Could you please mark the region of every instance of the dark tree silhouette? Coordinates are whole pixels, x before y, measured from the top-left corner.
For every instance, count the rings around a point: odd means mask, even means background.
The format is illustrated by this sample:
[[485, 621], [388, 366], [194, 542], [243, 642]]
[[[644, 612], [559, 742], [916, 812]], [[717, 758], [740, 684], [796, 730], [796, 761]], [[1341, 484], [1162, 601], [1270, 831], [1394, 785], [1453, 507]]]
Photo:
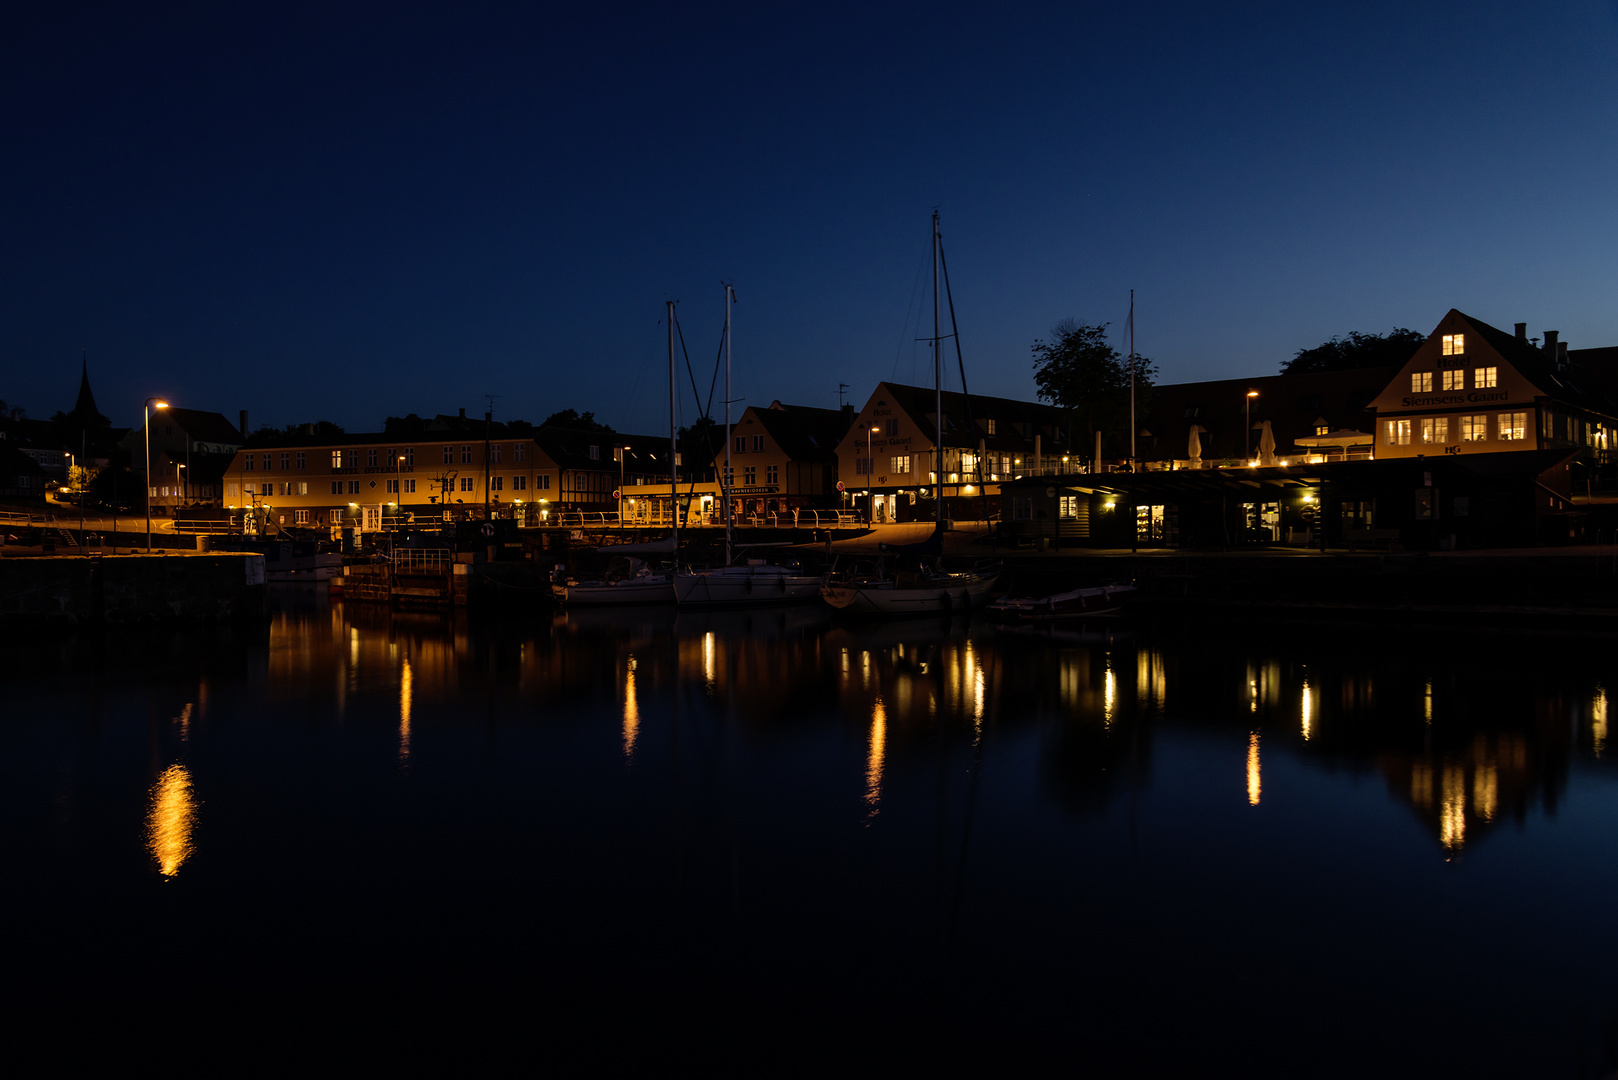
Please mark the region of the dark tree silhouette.
[[1402, 365], [1425, 340], [1425, 336], [1405, 328], [1395, 328], [1387, 335], [1350, 332], [1346, 339], [1335, 337], [1312, 349], [1300, 349], [1292, 359], [1281, 364], [1281, 374], [1298, 374]]

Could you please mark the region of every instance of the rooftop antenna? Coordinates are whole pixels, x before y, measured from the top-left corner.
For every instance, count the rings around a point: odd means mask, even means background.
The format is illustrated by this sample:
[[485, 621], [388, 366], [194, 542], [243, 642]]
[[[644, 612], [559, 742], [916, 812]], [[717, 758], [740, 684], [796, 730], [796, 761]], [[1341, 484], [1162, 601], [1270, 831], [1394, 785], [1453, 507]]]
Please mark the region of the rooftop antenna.
[[846, 404], [844, 400], [846, 393], [849, 388], [849, 384], [841, 382], [838, 384], [839, 408]]

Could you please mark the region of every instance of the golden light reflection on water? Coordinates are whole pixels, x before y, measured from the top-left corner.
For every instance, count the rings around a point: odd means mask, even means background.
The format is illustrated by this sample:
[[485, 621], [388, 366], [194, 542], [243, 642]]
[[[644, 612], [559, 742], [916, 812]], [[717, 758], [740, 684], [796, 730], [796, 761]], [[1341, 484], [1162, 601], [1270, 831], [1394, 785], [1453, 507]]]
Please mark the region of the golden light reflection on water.
[[193, 707], [191, 703], [187, 703], [183, 708], [180, 714], [174, 719], [179, 731], [179, 737], [182, 742], [188, 741]]
[[1106, 660], [1103, 681], [1103, 718], [1105, 727], [1110, 728], [1115, 717], [1117, 705], [1117, 677], [1111, 665], [1110, 655]]
[[1592, 734], [1594, 754], [1599, 759], [1603, 756], [1605, 739], [1607, 735], [1608, 707], [1607, 696], [1603, 687], [1597, 687], [1592, 707]]
[[706, 689], [710, 693], [714, 692], [716, 681], [716, 658], [715, 635], [711, 630], [702, 635], [702, 660], [705, 684]]
[[1260, 757], [1259, 743], [1260, 737], [1258, 731], [1251, 731], [1249, 741], [1247, 759], [1247, 792], [1249, 804], [1255, 806], [1259, 804], [1261, 792]]
[[151, 790], [149, 811], [147, 817], [148, 847], [156, 860], [161, 874], [172, 878], [193, 851], [192, 836], [195, 824], [196, 802], [193, 795], [191, 777], [183, 766], [175, 764], [164, 770]]
[[1423, 704], [1424, 716], [1424, 721], [1429, 727], [1432, 723], [1433, 717], [1433, 688], [1430, 678], [1425, 685]]
[[880, 698], [874, 702], [869, 736], [865, 802], [868, 806], [867, 822], [878, 814], [883, 769], [885, 757], [886, 717], [884, 705]]
[[399, 757], [401, 762], [407, 763], [410, 755], [413, 690], [413, 670], [407, 657], [401, 665], [400, 696]]
[[1312, 691], [1309, 681], [1305, 679], [1302, 684], [1301, 697], [1301, 730], [1302, 736], [1305, 741], [1311, 739], [1314, 717], [1314, 703]]
[[1161, 654], [1154, 650], [1143, 650], [1137, 656], [1137, 696], [1141, 705], [1153, 708], [1162, 708], [1166, 694], [1166, 681]]
[[1446, 766], [1442, 772], [1442, 801], [1440, 811], [1440, 839], [1445, 848], [1452, 851], [1459, 848], [1464, 844], [1466, 829], [1466, 794], [1465, 769], [1455, 766]]
[[630, 655], [627, 660], [625, 680], [623, 715], [623, 740], [625, 757], [632, 759], [637, 739], [640, 722], [636, 686], [636, 671], [637, 665], [634, 656]]

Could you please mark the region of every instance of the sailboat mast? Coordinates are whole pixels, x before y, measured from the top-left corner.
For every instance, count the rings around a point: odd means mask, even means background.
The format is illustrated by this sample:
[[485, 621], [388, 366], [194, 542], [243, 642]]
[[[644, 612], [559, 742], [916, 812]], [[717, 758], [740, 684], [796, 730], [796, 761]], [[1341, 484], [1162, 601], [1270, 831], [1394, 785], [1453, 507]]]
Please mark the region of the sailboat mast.
[[673, 523], [673, 562], [677, 569], [678, 563], [679, 508], [678, 499], [678, 456], [676, 423], [675, 368], [673, 348], [674, 332], [673, 328], [674, 314], [674, 301], [666, 301], [669, 377], [671, 500], [671, 516]]
[[1136, 455], [1136, 437], [1137, 433], [1136, 414], [1135, 358], [1136, 352], [1134, 314], [1134, 293], [1132, 288], [1130, 294], [1129, 328], [1130, 340], [1130, 467], [1133, 472]]
[[731, 306], [734, 296], [732, 288], [727, 282], [725, 289], [725, 349], [726, 371], [725, 398], [725, 441], [726, 451], [725, 476], [723, 486], [725, 505], [725, 566], [730, 566], [732, 559], [732, 526], [730, 488], [732, 435], [731, 430]]
[[941, 531], [943, 516], [942, 479], [943, 471], [943, 428], [941, 354], [938, 281], [939, 227], [939, 215], [935, 208], [932, 224], [933, 319], [934, 324], [933, 347], [935, 366], [935, 389], [936, 427], [934, 485], [935, 521], [937, 528]]

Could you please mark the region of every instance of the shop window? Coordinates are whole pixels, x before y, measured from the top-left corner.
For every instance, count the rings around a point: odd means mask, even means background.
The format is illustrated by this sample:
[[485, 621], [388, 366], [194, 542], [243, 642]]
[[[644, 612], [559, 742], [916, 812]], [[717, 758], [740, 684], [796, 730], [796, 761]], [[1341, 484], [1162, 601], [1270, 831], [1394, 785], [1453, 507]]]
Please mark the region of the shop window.
[[1423, 393], [1432, 391], [1433, 381], [1432, 372], [1418, 372], [1411, 374], [1411, 392], [1416, 393]]
[[1462, 442], [1486, 441], [1487, 437], [1487, 415], [1469, 415], [1460, 417], [1460, 436]]
[[1474, 389], [1496, 388], [1497, 384], [1497, 366], [1492, 366], [1474, 368]]
[[1425, 444], [1442, 444], [1448, 442], [1448, 417], [1439, 417], [1437, 418], [1424, 418], [1419, 421], [1420, 433], [1420, 441]]
[[1456, 334], [1452, 335], [1443, 335], [1441, 341], [1443, 356], [1464, 355], [1465, 349], [1464, 334]]
[[1442, 372], [1442, 390], [1448, 391], [1464, 390], [1464, 369], [1450, 369]]
[[1498, 438], [1503, 441], [1526, 441], [1527, 412], [1502, 412], [1497, 416]]

